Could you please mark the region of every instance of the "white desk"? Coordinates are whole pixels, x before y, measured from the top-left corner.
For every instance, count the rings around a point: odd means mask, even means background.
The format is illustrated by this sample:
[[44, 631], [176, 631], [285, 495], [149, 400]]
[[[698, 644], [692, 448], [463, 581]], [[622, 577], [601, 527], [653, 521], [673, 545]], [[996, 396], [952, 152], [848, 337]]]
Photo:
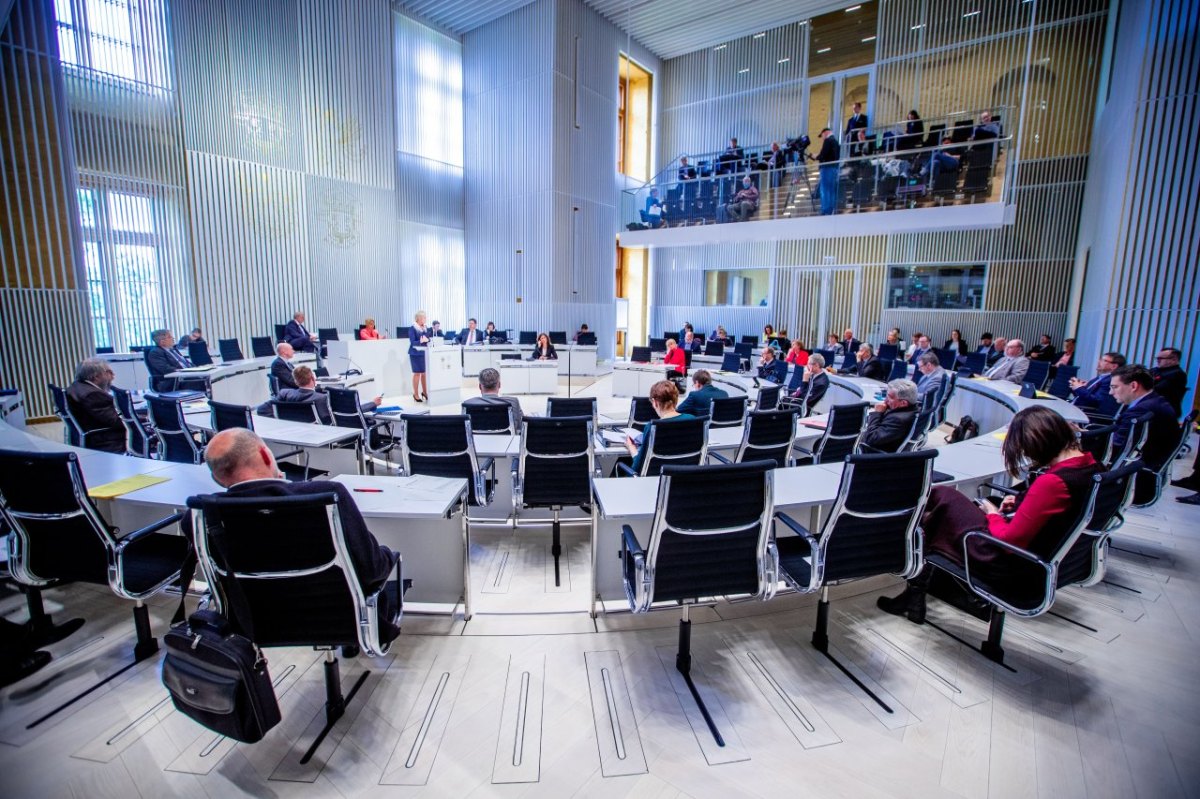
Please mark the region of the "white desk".
[[0, 395], [0, 419], [12, 426], [19, 429], [25, 429], [25, 413], [24, 399], [22, 393], [16, 390]]
[[460, 401], [462, 388], [462, 368], [463, 348], [448, 345], [418, 348], [425, 351], [426, 375], [430, 403], [435, 405], [446, 404], [456, 404]]
[[413, 581], [404, 602], [440, 606], [431, 610], [451, 611], [462, 600], [466, 618], [471, 618], [471, 604], [469, 566], [469, 533], [459, 509], [467, 489], [466, 480], [425, 476], [399, 477], [342, 475], [333, 479], [349, 488], [370, 530], [380, 543], [401, 552], [404, 562], [404, 576]]
[[498, 368], [502, 362], [501, 356], [507, 354], [521, 354], [518, 346], [514, 344], [502, 344], [492, 345], [485, 344], [459, 347], [462, 353], [461, 368], [461, 375], [465, 377], [476, 376], [485, 368]]
[[128, 390], [147, 390], [149, 383], [149, 375], [142, 353], [128, 352], [130, 353], [103, 353], [96, 356], [108, 362], [114, 373], [114, 384]]
[[[286, 421], [255, 414], [253, 418], [254, 431], [278, 453], [283, 450], [298, 448], [310, 450], [309, 466], [334, 473], [352, 470], [360, 474], [364, 471], [361, 431], [351, 428], [320, 424]], [[195, 405], [185, 409], [185, 420], [189, 428], [206, 433], [214, 432], [210, 412], [205, 406]], [[355, 442], [354, 449], [333, 449], [339, 445]], [[349, 459], [353, 457], [353, 466]]]
[[[222, 363], [204, 371], [179, 371], [168, 373], [168, 377], [200, 378], [206, 381], [211, 398], [216, 401], [245, 406], [255, 406], [269, 399], [269, 387], [267, 379], [274, 356]], [[292, 360], [295, 365], [315, 363], [317, 357], [312, 353], [297, 353]]]
[[366, 398], [381, 395], [411, 393], [411, 366], [408, 354], [409, 339], [360, 340], [334, 340], [326, 342], [326, 366], [331, 375], [341, 374], [353, 368], [374, 377], [376, 387], [373, 394], [359, 393]]
[[502, 360], [499, 366], [501, 389], [504, 394], [520, 395], [525, 394], [555, 394], [558, 388], [558, 364], [554, 361], [524, 361]]
[[[593, 345], [566, 344], [554, 346], [557, 356], [558, 375], [563, 376], [592, 376], [600, 374], [598, 358], [598, 345]], [[520, 353], [526, 360], [535, 349], [535, 345], [519, 345]]]
[[613, 364], [612, 383], [612, 395], [618, 397], [648, 397], [651, 388], [654, 384], [666, 378], [666, 366], [660, 363], [656, 364], [647, 364], [627, 362], [617, 362]]

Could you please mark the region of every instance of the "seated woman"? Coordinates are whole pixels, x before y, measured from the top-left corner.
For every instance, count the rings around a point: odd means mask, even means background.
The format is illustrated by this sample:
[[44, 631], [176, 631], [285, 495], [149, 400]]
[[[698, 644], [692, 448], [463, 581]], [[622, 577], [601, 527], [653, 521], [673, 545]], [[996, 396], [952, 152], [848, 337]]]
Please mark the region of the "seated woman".
[[764, 325], [763, 334], [763, 344], [766, 345], [770, 343], [775, 337], [775, 332], [772, 325]]
[[664, 356], [664, 363], [668, 366], [673, 367], [676, 372], [680, 374], [684, 374], [686, 370], [686, 357], [683, 349], [679, 348], [674, 338], [666, 338], [666, 352]]
[[[1015, 478], [1026, 468], [1031, 476], [1028, 487], [1018, 495], [1005, 497], [998, 506], [986, 500], [974, 501], [950, 486], [934, 486], [921, 521], [925, 534], [925, 552], [935, 551], [961, 564], [964, 558], [963, 539], [966, 533], [977, 529], [1021, 548], [1044, 554], [1055, 550], [1088, 496], [1093, 476], [1103, 468], [1091, 456], [1080, 449], [1074, 428], [1056, 412], [1040, 405], [1023, 409], [1012, 418], [1002, 449], [1006, 470]], [[903, 615], [916, 624], [925, 623], [926, 596], [935, 568], [927, 564], [898, 597], [879, 597], [877, 607], [894, 615]], [[995, 555], [995, 548], [971, 542], [973, 564], [985, 564], [989, 578], [1012, 576], [1002, 556]]]
[[798, 339], [791, 341], [791, 345], [785, 359], [786, 363], [802, 367], [807, 365], [809, 356], [803, 342]]
[[731, 339], [723, 326], [717, 326], [716, 332], [714, 336], [715, 339], [728, 346], [732, 346], [733, 340]]
[[648, 423], [636, 440], [627, 434], [624, 444], [632, 460], [631, 467], [635, 473], [640, 472], [649, 437], [649, 425], [696, 418], [690, 414], [680, 413], [676, 410], [679, 398], [679, 390], [670, 380], [661, 380], [652, 386], [649, 393], [649, 400], [659, 418]]
[[359, 336], [360, 340], [380, 340], [386, 338], [385, 334], [376, 328], [376, 324], [374, 318], [365, 318], [364, 326], [359, 332]]
[[951, 338], [945, 341], [944, 349], [952, 350], [956, 356], [960, 355], [965, 356], [968, 352], [966, 343], [962, 338], [961, 332], [958, 328], [951, 331]]
[[557, 360], [557, 354], [553, 345], [545, 332], [538, 335], [536, 345], [528, 360]]

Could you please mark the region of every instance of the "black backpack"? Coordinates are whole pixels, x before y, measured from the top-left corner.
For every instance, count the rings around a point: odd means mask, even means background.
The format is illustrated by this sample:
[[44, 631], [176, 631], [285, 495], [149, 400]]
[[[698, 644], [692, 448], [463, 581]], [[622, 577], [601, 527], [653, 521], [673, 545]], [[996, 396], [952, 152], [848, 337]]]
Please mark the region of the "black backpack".
[[162, 680], [178, 710], [207, 728], [230, 738], [247, 743], [257, 742], [282, 719], [265, 658], [258, 647], [249, 639], [231, 632], [230, 622], [218, 612], [205, 610], [192, 614], [186, 622], [174, 625], [164, 637], [166, 652], [162, 666]]
[[968, 415], [964, 415], [949, 435], [944, 437], [947, 443], [955, 443], [978, 436], [979, 432], [979, 425]]

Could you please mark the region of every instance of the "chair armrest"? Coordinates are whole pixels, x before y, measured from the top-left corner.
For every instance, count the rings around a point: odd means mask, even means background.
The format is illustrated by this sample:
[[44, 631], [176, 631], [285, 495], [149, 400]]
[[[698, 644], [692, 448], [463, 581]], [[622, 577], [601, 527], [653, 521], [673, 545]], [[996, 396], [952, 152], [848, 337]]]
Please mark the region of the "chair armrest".
[[710, 459], [714, 459], [719, 462], [725, 464], [731, 464], [734, 462], [719, 453], [710, 450], [708, 453], [707, 453]]
[[618, 462], [616, 465], [617, 471], [619, 473], [623, 472], [627, 476], [636, 477], [637, 475], [629, 465], [622, 463]]
[[495, 457], [487, 457], [478, 460], [480, 474], [490, 471], [494, 479], [495, 467]]
[[[987, 601], [1008, 611], [1024, 616], [1038, 615], [1049, 607], [1053, 599], [1054, 587], [1051, 580], [1052, 566], [1029, 551], [979, 530], [973, 530], [966, 533], [963, 538], [964, 569], [968, 586], [973, 592]], [[971, 539], [977, 539], [985, 545], [1018, 557], [1043, 570], [1046, 576], [1046, 593], [1042, 606], [1032, 611], [1016, 607], [1004, 599], [996, 596], [978, 586], [972, 577], [970, 543]]]
[[644, 550], [637, 539], [636, 534], [630, 525], [622, 525], [622, 537], [623, 551], [629, 552], [634, 559], [644, 561]]
[[977, 490], [980, 495], [982, 495], [982, 489], [988, 489], [1009, 496], [1015, 496], [1021, 492], [1014, 488], [1006, 486], [1002, 486], [998, 484], [989, 482], [981, 483]]
[[129, 545], [182, 520], [187, 512], [178, 512], [132, 532], [124, 536], [116, 542], [116, 547], [118, 551]]
[[775, 516], [776, 520], [780, 521], [789, 529], [807, 542], [814, 553], [817, 551], [818, 545], [817, 541], [807, 528], [782, 511], [776, 511]]

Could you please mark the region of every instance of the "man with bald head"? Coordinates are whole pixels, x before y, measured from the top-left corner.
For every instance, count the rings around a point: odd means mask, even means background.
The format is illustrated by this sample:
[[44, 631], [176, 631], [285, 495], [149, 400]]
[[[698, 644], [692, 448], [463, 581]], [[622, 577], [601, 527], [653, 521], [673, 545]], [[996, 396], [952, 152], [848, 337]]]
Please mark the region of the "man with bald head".
[[[284, 479], [269, 448], [252, 430], [238, 428], [224, 431], [213, 437], [205, 451], [205, 459], [216, 482], [226, 488], [228, 496], [249, 497], [280, 497], [334, 493], [337, 497], [338, 512], [350, 561], [353, 565], [364, 593], [368, 595], [375, 592], [387, 581], [399, 557], [397, 553], [379, 544], [367, 527], [350, 491], [342, 484], [330, 481], [306, 481], [290, 482]], [[393, 581], [380, 596], [379, 613], [382, 640], [391, 640], [398, 632], [398, 628], [384, 629], [384, 619], [392, 618], [400, 597]]]
[[298, 389], [293, 373], [294, 366], [291, 362], [294, 356], [295, 351], [292, 345], [286, 342], [279, 342], [275, 349], [277, 357], [271, 362], [270, 373], [276, 380], [278, 389], [289, 388]]

